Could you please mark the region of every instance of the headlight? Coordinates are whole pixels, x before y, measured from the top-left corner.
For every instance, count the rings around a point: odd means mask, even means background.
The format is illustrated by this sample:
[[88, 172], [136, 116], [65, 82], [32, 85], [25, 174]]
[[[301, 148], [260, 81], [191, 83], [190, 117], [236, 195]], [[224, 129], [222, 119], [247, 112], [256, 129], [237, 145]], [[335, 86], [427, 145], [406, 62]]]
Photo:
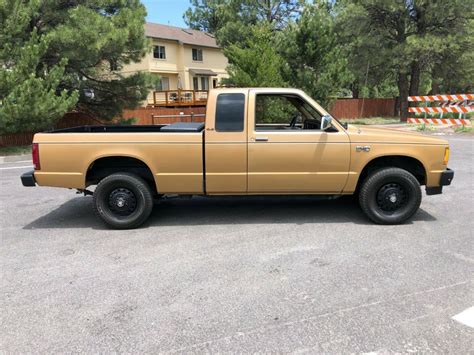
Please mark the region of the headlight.
[[450, 153], [450, 148], [448, 147], [446, 147], [445, 150], [443, 164], [446, 165], [448, 164]]

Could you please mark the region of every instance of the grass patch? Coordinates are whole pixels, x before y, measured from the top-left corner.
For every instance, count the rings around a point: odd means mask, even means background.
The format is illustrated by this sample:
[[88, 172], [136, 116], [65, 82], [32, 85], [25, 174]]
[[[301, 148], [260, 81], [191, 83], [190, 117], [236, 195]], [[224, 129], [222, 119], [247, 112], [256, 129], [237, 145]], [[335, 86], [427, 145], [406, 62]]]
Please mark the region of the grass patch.
[[416, 126], [416, 130], [420, 132], [425, 132], [434, 131], [437, 129], [432, 125], [431, 125], [423, 123], [423, 124], [418, 125]]
[[27, 145], [25, 146], [16, 146], [4, 147], [0, 147], [0, 156], [18, 155], [27, 154], [31, 153], [31, 145]]
[[456, 134], [457, 133], [469, 133], [473, 132], [473, 127], [471, 126], [456, 126], [454, 130]]
[[368, 118], [348, 119], [341, 119], [342, 122], [350, 124], [361, 125], [376, 125], [395, 124], [400, 123], [400, 119], [398, 118], [373, 117], [372, 118]]

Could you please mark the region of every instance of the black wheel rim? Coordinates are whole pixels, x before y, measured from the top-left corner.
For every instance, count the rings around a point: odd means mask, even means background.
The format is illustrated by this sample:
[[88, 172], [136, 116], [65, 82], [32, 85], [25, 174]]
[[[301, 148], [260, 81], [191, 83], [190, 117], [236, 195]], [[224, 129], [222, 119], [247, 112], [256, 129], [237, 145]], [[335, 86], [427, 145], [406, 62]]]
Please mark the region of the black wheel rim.
[[396, 183], [389, 183], [382, 186], [379, 190], [377, 194], [377, 204], [380, 209], [385, 212], [389, 213], [398, 211], [406, 205], [408, 200], [408, 193], [404, 186], [400, 184]]
[[108, 202], [108, 206], [111, 212], [116, 215], [124, 217], [129, 216], [136, 210], [137, 206], [137, 200], [135, 194], [130, 190], [126, 188], [120, 187], [112, 190], [109, 194]]

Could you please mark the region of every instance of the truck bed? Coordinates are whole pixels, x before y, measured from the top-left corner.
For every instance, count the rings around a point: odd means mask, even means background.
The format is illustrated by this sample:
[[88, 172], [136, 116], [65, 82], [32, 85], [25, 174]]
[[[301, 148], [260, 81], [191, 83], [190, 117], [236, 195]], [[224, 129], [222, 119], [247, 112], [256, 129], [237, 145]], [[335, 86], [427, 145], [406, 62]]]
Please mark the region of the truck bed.
[[179, 122], [167, 125], [99, 125], [81, 126], [54, 130], [46, 133], [138, 133], [143, 132], [147, 133], [160, 132], [167, 133], [171, 132], [178, 133], [194, 133], [202, 132], [204, 128], [204, 123], [195, 123]]
[[168, 125], [137, 126], [129, 125], [83, 126], [35, 134], [33, 143], [38, 144], [39, 155], [41, 162], [41, 169], [35, 172], [35, 179], [39, 185], [84, 189], [87, 185], [87, 172], [96, 161], [110, 157], [124, 157], [138, 161], [146, 165], [152, 173], [156, 183], [162, 193], [173, 193], [178, 192], [190, 194], [203, 194], [203, 168], [204, 152], [203, 145], [204, 123], [176, 123]]

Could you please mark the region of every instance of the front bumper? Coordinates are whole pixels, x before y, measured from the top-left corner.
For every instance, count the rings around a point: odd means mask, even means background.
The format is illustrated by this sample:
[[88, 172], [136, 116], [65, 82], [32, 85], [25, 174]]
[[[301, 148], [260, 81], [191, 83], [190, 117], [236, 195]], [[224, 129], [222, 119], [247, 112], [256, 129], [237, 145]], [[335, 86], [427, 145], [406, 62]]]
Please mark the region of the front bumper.
[[36, 185], [36, 181], [34, 175], [34, 170], [32, 170], [21, 175], [21, 179], [23, 186], [31, 187]]
[[443, 186], [446, 186], [450, 185], [454, 177], [454, 171], [448, 168], [441, 173], [441, 174], [439, 186], [435, 187], [426, 187], [426, 194], [429, 195], [441, 194], [442, 192]]

